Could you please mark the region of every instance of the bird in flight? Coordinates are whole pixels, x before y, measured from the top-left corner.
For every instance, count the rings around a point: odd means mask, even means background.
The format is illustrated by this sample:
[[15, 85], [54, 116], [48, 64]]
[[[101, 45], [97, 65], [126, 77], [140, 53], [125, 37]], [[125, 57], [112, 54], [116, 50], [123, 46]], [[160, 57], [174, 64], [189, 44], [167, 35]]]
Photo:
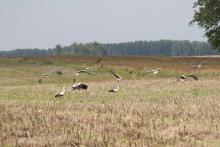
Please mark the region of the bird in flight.
[[149, 70], [144, 73], [152, 73], [156, 74], [160, 72], [161, 70], [161, 68], [157, 68], [155, 69]]
[[129, 71], [128, 74], [133, 74], [135, 72], [133, 71]]
[[100, 58], [93, 64], [97, 64], [101, 62], [102, 58]]
[[74, 73], [75, 76], [79, 76], [78, 75], [83, 73], [90, 74], [92, 73], [88, 72], [88, 70], [86, 69], [82, 69], [84, 70], [79, 70]]
[[[53, 75], [54, 74], [56, 74], [60, 76], [63, 74], [61, 71], [53, 69], [54, 70], [49, 71], [51, 72], [41, 74], [42, 77], [49, 77]], [[38, 81], [38, 83], [42, 83], [42, 79], [41, 77]]]
[[198, 80], [198, 76], [194, 75], [195, 74], [191, 74], [187, 77], [191, 78], [196, 81]]
[[112, 73], [114, 77], [118, 80], [121, 80], [123, 78], [121, 76], [114, 72], [115, 71], [110, 70], [110, 73]]
[[88, 85], [87, 85], [83, 83], [76, 83], [76, 79], [74, 77], [74, 82], [72, 86], [72, 90], [76, 90], [76, 89], [80, 90], [84, 90], [88, 89]]
[[198, 80], [198, 76], [194, 75], [195, 74], [191, 74], [189, 75], [185, 76], [187, 75], [181, 75], [178, 79], [178, 81], [185, 81], [190, 80], [190, 78], [196, 81]]
[[95, 62], [91, 64], [87, 67], [86, 66], [85, 70], [89, 70], [89, 69], [93, 68], [93, 66], [101, 62], [102, 60], [102, 58], [99, 58], [99, 59], [95, 61]]
[[183, 81], [187, 80], [187, 76], [183, 75], [180, 76], [180, 78], [179, 76], [177, 80], [179, 81]]
[[38, 82], [41, 83], [42, 83], [42, 79], [39, 79]]
[[67, 89], [64, 87], [63, 86], [63, 90], [59, 92], [55, 95], [55, 97], [59, 97], [64, 96], [65, 92], [66, 94]]
[[62, 72], [54, 69], [52, 70], [48, 73], [41, 74], [43, 75], [41, 76], [48, 77], [54, 74], [61, 75], [62, 75]]
[[107, 92], [113, 92], [114, 93], [118, 92], [120, 87], [119, 86], [118, 84], [117, 87], [113, 87]]
[[200, 63], [195, 65], [190, 68], [192, 69], [197, 69], [201, 68], [203, 64], [207, 62], [209, 60], [205, 60], [201, 62]]
[[72, 90], [76, 90], [76, 89], [80, 90], [84, 90], [88, 89], [88, 85], [87, 85], [84, 83], [74, 83], [72, 86]]

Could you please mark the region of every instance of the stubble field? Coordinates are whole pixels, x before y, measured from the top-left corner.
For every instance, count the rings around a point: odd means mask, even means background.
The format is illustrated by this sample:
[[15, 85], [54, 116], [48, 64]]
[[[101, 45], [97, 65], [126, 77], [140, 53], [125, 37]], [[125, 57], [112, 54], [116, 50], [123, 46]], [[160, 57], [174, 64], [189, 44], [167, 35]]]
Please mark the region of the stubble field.
[[[101, 146], [165, 146], [220, 146], [220, 109], [220, 58], [216, 57], [174, 57], [170, 58], [162, 57], [104, 57], [100, 64], [92, 65], [98, 58], [97, 57], [60, 56], [62, 57], [15, 58], [0, 58], [0, 142], [2, 146]], [[93, 74], [77, 76], [77, 82], [85, 82], [90, 87], [85, 91], [73, 91], [67, 94], [63, 97], [56, 98], [53, 96], [65, 86], [71, 86], [74, 77], [73, 74], [77, 69], [83, 69], [92, 66], [89, 70]], [[193, 81], [177, 82], [177, 77], [184, 73], [193, 73], [199, 76], [199, 81]], [[56, 75], [51, 77], [43, 78], [40, 75], [53, 69], [57, 69], [64, 73], [60, 76]], [[188, 70], [191, 66], [207, 59], [209, 61], [199, 70]], [[156, 68], [160, 66], [163, 70], [156, 75], [149, 73], [143, 74], [146, 69]], [[115, 80], [108, 71], [112, 69], [124, 78], [120, 81]], [[110, 87], [120, 84], [120, 90], [116, 93], [109, 93]], [[42, 78], [42, 83], [38, 83], [39, 78]], [[132, 70], [133, 74], [127, 74]]]

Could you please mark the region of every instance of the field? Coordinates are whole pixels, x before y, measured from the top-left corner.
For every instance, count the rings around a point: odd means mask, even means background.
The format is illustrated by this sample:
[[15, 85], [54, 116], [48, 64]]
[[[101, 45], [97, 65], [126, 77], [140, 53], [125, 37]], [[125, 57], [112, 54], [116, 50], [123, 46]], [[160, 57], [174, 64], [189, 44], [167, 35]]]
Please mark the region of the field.
[[[220, 57], [123, 57], [104, 57], [100, 64], [92, 65], [99, 57], [59, 56], [61, 57], [9, 58], [0, 58], [0, 145], [5, 146], [92, 146], [96, 147], [109, 146], [135, 147], [162, 146], [220, 146]], [[55, 94], [61, 90], [65, 86], [71, 86], [74, 77], [73, 75], [74, 71], [88, 67], [90, 66], [91, 75], [82, 75], [77, 78], [77, 82], [84, 82], [89, 85], [89, 89], [85, 91], [73, 91], [67, 94], [63, 97], [55, 98]], [[199, 76], [199, 81], [193, 81], [177, 82], [177, 77], [186, 73], [193, 73]], [[40, 75], [53, 69], [61, 70], [64, 74], [45, 78]], [[209, 59], [200, 70], [188, 70], [191, 66], [207, 59]], [[156, 75], [149, 73], [143, 74], [146, 69], [156, 68], [161, 67], [162, 71]], [[120, 81], [115, 80], [109, 72], [112, 69], [124, 78]], [[111, 87], [118, 84], [120, 85], [120, 90], [116, 93], [108, 93]], [[38, 83], [39, 78], [42, 78], [42, 83]], [[132, 70], [133, 74], [127, 74]]]

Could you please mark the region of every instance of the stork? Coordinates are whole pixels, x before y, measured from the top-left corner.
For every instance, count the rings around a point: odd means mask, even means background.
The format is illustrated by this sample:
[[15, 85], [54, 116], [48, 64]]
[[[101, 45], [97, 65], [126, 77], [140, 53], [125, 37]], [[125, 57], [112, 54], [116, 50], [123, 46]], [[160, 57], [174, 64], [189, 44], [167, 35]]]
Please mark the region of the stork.
[[92, 74], [86, 70], [88, 69], [84, 69], [82, 70], [77, 71], [73, 74], [76, 76], [78, 76], [78, 75], [83, 73], [90, 74]]
[[107, 92], [113, 92], [114, 93], [118, 92], [120, 87], [119, 86], [118, 84], [117, 87], [113, 87]]
[[203, 61], [198, 64], [191, 67], [191, 69], [197, 69], [201, 68], [203, 64], [207, 62], [209, 60], [205, 60]]
[[121, 80], [122, 78], [122, 77], [114, 72], [115, 71], [110, 70], [110, 73], [112, 73], [114, 77], [118, 80]]
[[84, 90], [88, 89], [88, 85], [87, 85], [84, 83], [75, 83], [76, 81], [74, 77], [74, 82], [72, 86], [72, 90], [76, 90], [76, 89], [80, 90]]
[[97, 64], [101, 62], [102, 58], [100, 58], [93, 64]]
[[129, 71], [128, 74], [133, 74], [135, 72], [133, 71]]
[[184, 81], [190, 80], [188, 79], [191, 78], [196, 81], [198, 80], [198, 76], [194, 75], [195, 74], [191, 74], [187, 76], [183, 75], [182, 75], [178, 78], [178, 82], [179, 80]]
[[161, 68], [155, 68], [157, 69], [153, 69], [145, 72], [146, 73], [152, 73], [156, 74], [160, 72], [158, 71], [161, 71]]
[[62, 75], [62, 72], [54, 69], [52, 70], [48, 73], [41, 74], [43, 75], [41, 76], [48, 77], [55, 73], [59, 75]]
[[[41, 76], [46, 77], [52, 76], [54, 73], [60, 76], [63, 74], [61, 71], [53, 69], [54, 70], [49, 71], [51, 72], [41, 74]], [[37, 81], [40, 83], [42, 83], [42, 78], [41, 78]]]
[[42, 79], [39, 79], [38, 82], [41, 83], [42, 83]]
[[187, 76], [183, 75], [182, 75], [176, 80], [180, 81], [178, 80], [185, 81], [187, 80]]
[[65, 92], [66, 94], [66, 89], [67, 88], [63, 87], [63, 90], [56, 94], [55, 97], [59, 97], [64, 96]]
[[197, 76], [193, 74], [192, 74], [187, 77], [192, 78], [194, 78], [192, 79], [197, 81], [198, 80], [198, 76]]

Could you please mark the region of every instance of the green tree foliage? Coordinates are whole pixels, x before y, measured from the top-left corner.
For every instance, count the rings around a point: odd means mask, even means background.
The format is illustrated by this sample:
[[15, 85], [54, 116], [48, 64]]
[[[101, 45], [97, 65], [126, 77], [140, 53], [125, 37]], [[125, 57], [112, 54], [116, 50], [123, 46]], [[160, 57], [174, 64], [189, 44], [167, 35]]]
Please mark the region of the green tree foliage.
[[197, 2], [195, 2], [194, 7], [196, 9], [195, 12], [193, 19], [190, 23], [191, 24], [195, 22], [197, 22], [200, 27], [204, 28], [206, 33], [204, 34], [207, 36], [208, 40], [212, 46], [220, 51], [220, 0], [197, 0]]
[[102, 44], [99, 44], [98, 42], [95, 42], [91, 43], [84, 43], [86, 44], [80, 43], [73, 43], [73, 44], [69, 46], [63, 47], [63, 54], [68, 55], [81, 55], [94, 56], [98, 56], [103, 55], [101, 56], [107, 55], [107, 53], [105, 49], [103, 48]]
[[161, 40], [159, 41], [141, 41], [129, 42], [121, 43], [103, 44], [103, 48], [107, 51], [107, 55], [127, 55], [148, 56], [188, 56], [209, 55], [218, 54], [216, 50], [212, 50], [211, 46], [208, 43], [195, 41], [191, 42], [186, 40], [187, 41], [177, 41], [165, 40]]
[[59, 44], [57, 44], [54, 50], [56, 56], [57, 55], [61, 55], [62, 51], [62, 46]]

